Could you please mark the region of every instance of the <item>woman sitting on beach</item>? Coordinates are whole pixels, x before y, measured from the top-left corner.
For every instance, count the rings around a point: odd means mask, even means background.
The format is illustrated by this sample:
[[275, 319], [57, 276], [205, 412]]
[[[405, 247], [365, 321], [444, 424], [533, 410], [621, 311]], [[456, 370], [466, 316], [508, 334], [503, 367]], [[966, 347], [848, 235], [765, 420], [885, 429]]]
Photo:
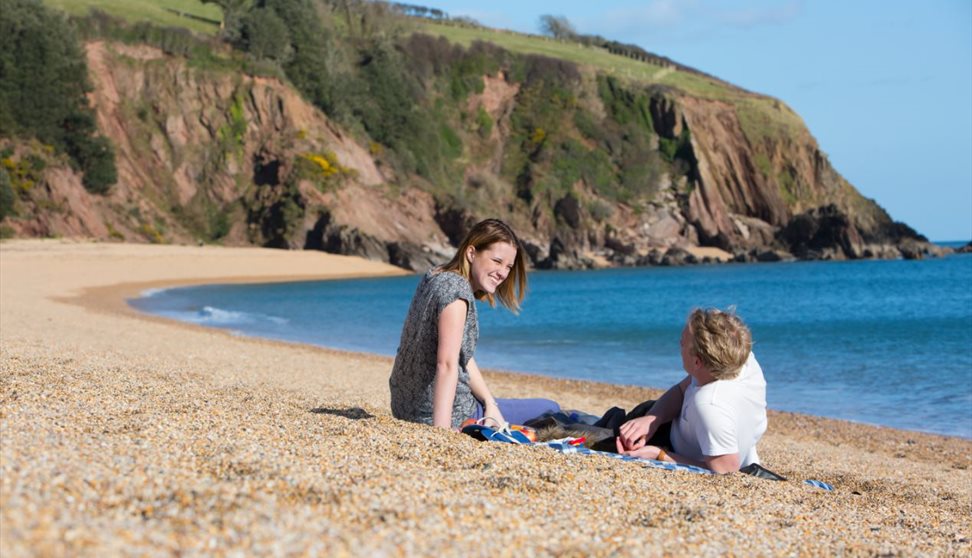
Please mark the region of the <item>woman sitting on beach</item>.
[[559, 411], [559, 404], [546, 399], [494, 399], [473, 357], [479, 333], [475, 300], [485, 300], [493, 307], [497, 298], [503, 306], [516, 314], [525, 295], [527, 280], [523, 252], [515, 233], [503, 221], [488, 219], [475, 225], [464, 238], [451, 262], [427, 271], [416, 289], [404, 325], [390, 380], [392, 414], [395, 418], [457, 430], [466, 418], [489, 417], [499, 423], [507, 421], [519, 424], [544, 413]]

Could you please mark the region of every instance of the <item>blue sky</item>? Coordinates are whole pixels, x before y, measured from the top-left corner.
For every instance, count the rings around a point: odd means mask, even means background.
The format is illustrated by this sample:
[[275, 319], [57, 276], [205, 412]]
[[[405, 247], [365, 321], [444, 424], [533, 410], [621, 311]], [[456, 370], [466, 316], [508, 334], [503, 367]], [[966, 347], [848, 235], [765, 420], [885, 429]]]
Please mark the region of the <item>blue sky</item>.
[[904, 1], [900, 0], [719, 0], [577, 1], [442, 0], [425, 2], [454, 16], [467, 15], [489, 26], [538, 34], [538, 19], [542, 14], [565, 15], [579, 31], [635, 44], [748, 89], [780, 98], [800, 114], [837, 170], [866, 196], [874, 199], [896, 219], [907, 223], [932, 240], [972, 240], [972, 3], [967, 0]]

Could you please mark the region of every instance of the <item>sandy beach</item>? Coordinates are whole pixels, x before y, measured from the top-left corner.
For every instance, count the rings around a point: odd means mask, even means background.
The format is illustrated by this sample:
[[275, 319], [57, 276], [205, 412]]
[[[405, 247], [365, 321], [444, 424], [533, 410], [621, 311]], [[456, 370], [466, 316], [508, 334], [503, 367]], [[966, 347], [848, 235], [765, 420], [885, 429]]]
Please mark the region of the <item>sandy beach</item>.
[[[321, 253], [239, 248], [134, 245], [49, 240], [0, 243], [0, 551], [1, 556], [207, 555], [505, 556], [826, 555], [972, 555], [972, 441], [773, 411], [759, 451], [765, 466], [790, 478], [784, 483], [737, 475], [718, 477], [658, 470], [595, 456], [563, 455], [546, 448], [476, 442], [467, 436], [397, 421], [388, 413], [388, 358], [248, 338], [137, 314], [124, 301], [148, 288], [199, 283], [277, 281], [400, 274], [401, 270], [381, 263]], [[497, 397], [551, 396], [564, 406], [599, 413], [616, 404], [628, 408], [658, 391], [491, 371], [486, 376]], [[835, 485], [832, 493], [801, 483], [813, 478]]]

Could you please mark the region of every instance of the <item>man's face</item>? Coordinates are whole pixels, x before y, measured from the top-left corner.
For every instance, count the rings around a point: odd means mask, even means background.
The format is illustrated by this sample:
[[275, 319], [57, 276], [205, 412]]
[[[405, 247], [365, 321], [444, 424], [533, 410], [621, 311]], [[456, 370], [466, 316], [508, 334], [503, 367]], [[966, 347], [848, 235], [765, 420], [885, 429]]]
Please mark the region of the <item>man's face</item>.
[[683, 329], [681, 334], [680, 343], [681, 354], [684, 370], [689, 374], [694, 376], [697, 370], [699, 362], [698, 357], [694, 354], [692, 349], [694, 341], [693, 335], [687, 323]]

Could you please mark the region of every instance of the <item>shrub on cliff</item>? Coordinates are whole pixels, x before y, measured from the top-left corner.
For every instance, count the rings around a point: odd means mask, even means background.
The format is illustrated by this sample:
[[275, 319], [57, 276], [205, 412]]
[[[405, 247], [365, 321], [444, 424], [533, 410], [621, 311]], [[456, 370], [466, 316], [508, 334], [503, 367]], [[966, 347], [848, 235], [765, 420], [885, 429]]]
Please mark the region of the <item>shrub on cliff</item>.
[[263, 0], [258, 3], [258, 9], [268, 10], [274, 13], [285, 26], [288, 31], [292, 55], [287, 58], [283, 66], [287, 76], [310, 100], [328, 112], [332, 109], [335, 101], [329, 62], [332, 58], [333, 36], [319, 16], [315, 4], [309, 0]]
[[9, 137], [34, 137], [68, 154], [76, 167], [85, 172], [84, 184], [93, 193], [105, 193], [116, 180], [113, 149], [106, 139], [97, 135], [96, 125], [85, 95], [89, 89], [86, 64], [73, 27], [61, 16], [47, 9], [37, 0], [5, 0], [0, 15], [0, 134]]
[[94, 194], [106, 194], [117, 181], [117, 172], [114, 160], [114, 152], [110, 142], [105, 137], [80, 134], [82, 135], [71, 136], [68, 147], [68, 151], [72, 158], [79, 162], [80, 169], [83, 173], [82, 183], [87, 190]]
[[14, 204], [16, 197], [8, 174], [5, 169], [0, 168], [0, 221], [11, 215], [15, 214]]
[[650, 108], [649, 96], [642, 92], [634, 92], [622, 86], [621, 82], [615, 77], [607, 75], [600, 75], [597, 79], [599, 95], [608, 111], [617, 123], [623, 126], [629, 123], [633, 124], [648, 132], [654, 131]]
[[238, 45], [258, 59], [268, 59], [283, 64], [287, 63], [293, 55], [294, 50], [286, 23], [280, 18], [274, 10], [266, 8], [259, 8], [252, 11], [245, 16], [242, 23]]
[[205, 4], [214, 4], [220, 7], [223, 13], [223, 17], [220, 27], [220, 37], [228, 42], [233, 43], [239, 39], [242, 25], [242, 21], [245, 17], [252, 4], [252, 0], [200, 0]]

